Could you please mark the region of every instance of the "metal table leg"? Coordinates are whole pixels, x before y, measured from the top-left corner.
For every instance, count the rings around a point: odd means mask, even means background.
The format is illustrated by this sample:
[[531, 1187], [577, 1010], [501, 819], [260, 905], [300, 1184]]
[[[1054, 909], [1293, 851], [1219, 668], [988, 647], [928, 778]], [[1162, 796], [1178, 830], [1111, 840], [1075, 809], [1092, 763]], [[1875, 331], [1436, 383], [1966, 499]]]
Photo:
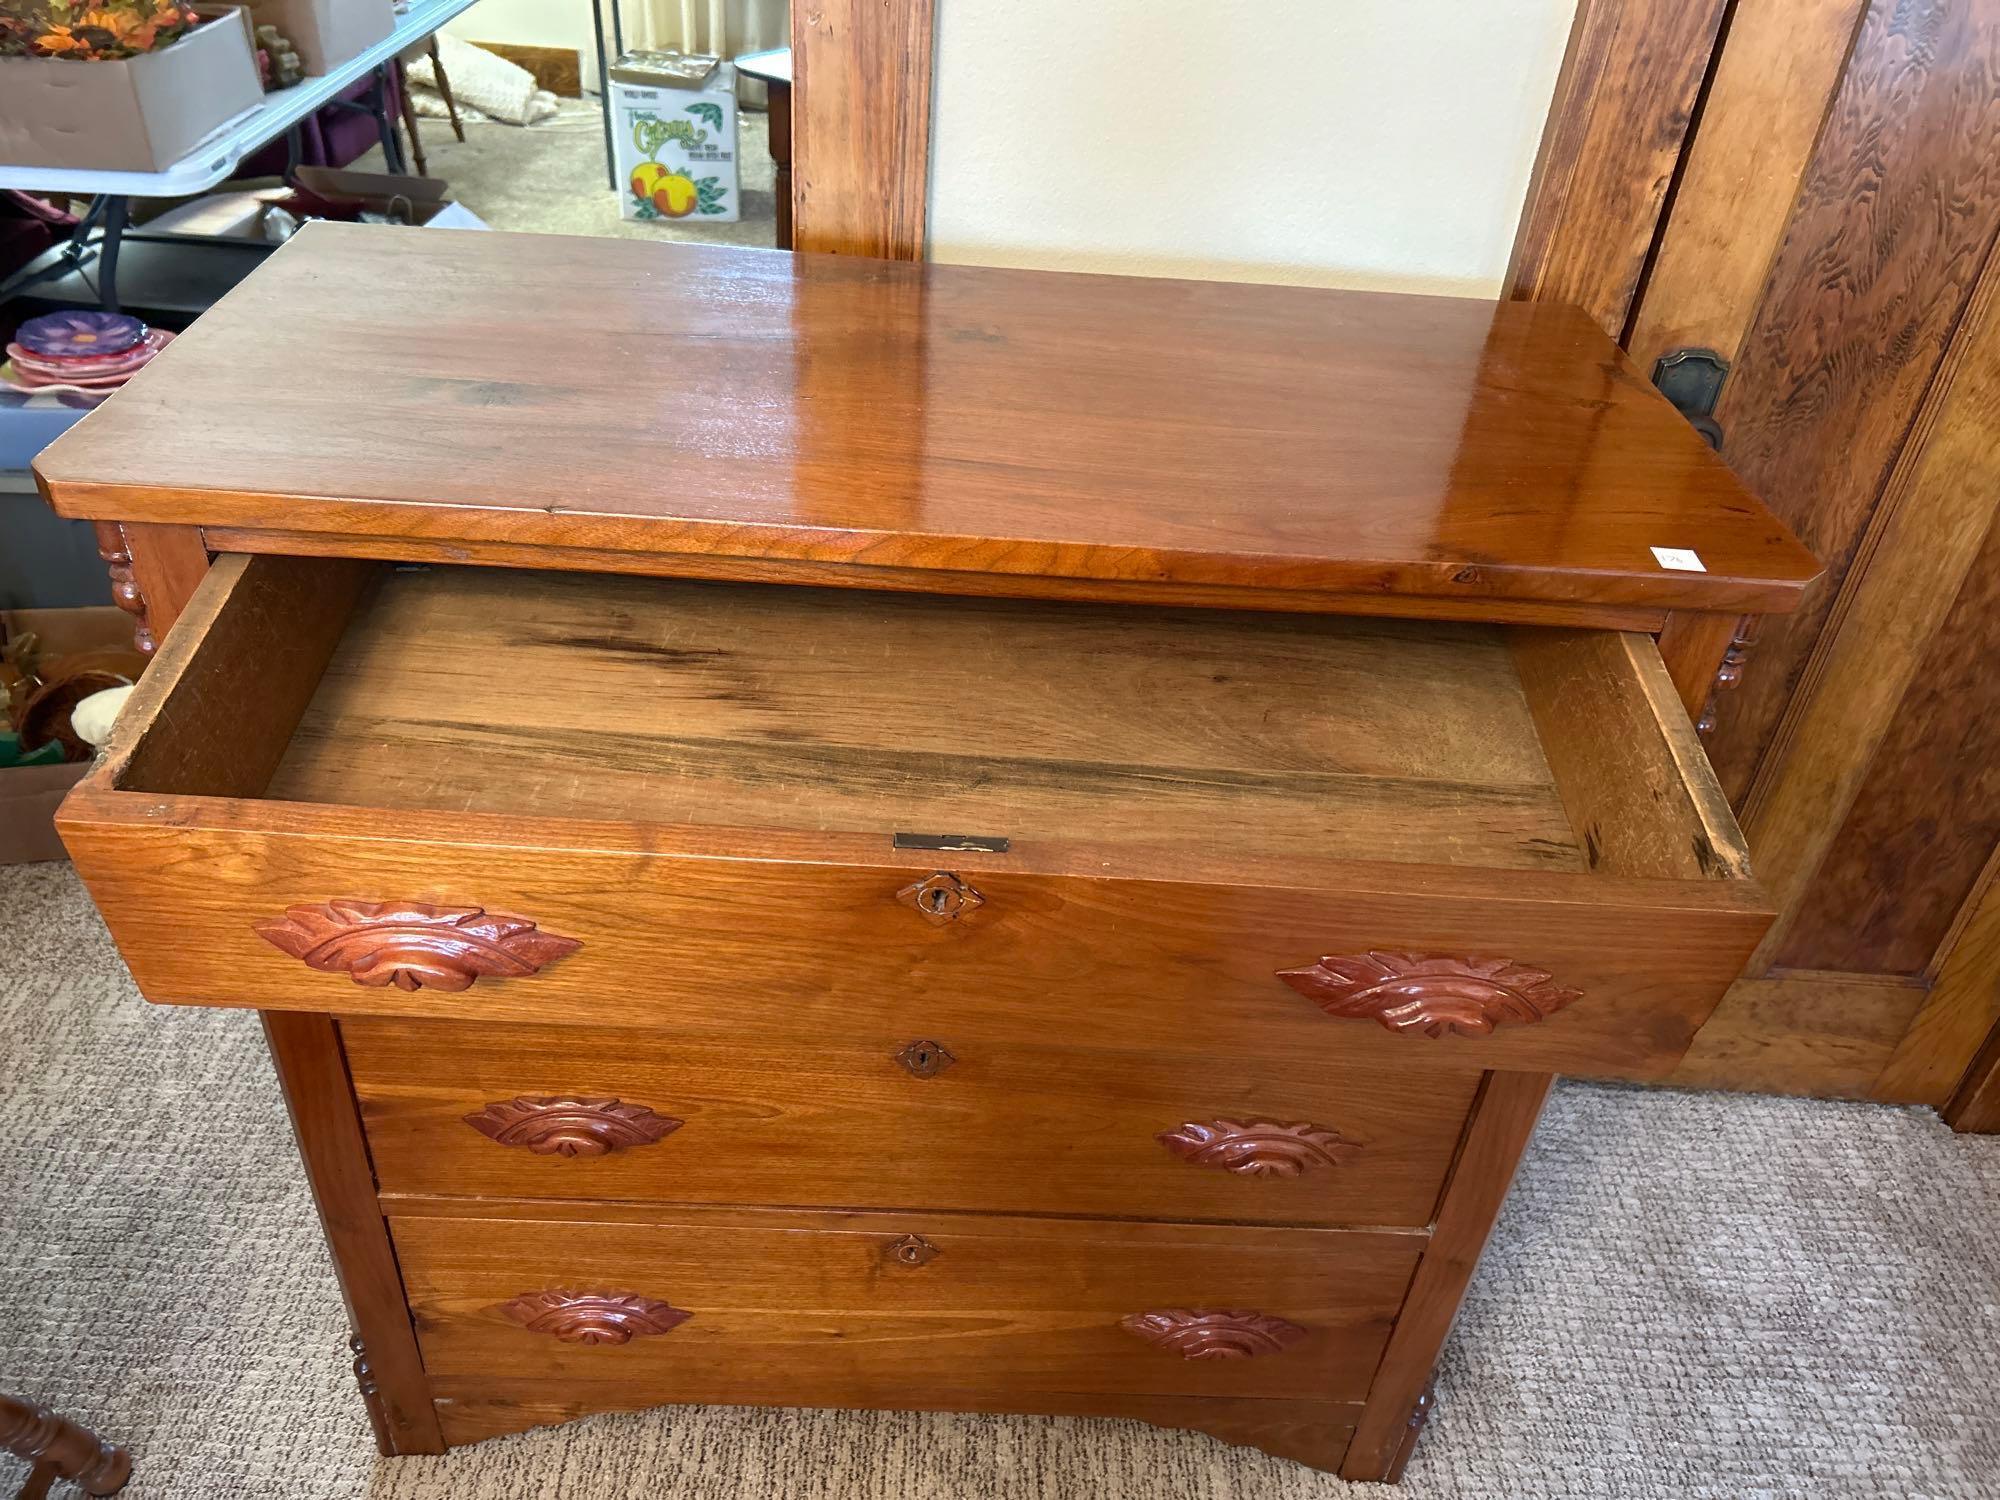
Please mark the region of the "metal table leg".
[[382, 144], [385, 164], [389, 172], [399, 175], [408, 175], [399, 138], [388, 108], [390, 83], [388, 65], [382, 64], [373, 69], [373, 86], [369, 98], [369, 108], [375, 119]]
[[120, 310], [116, 279], [119, 252], [129, 217], [129, 199], [124, 195], [106, 195], [103, 232], [100, 249], [98, 288], [102, 307], [107, 312], [115, 313]]
[[608, 186], [616, 193], [619, 186], [616, 173], [612, 120], [608, 88], [608, 65], [602, 7], [602, 0], [592, 0], [592, 15], [598, 73], [600, 107], [605, 145], [605, 168]]
[[94, 198], [70, 233], [67, 242], [51, 263], [35, 271], [24, 269], [0, 280], [0, 303], [46, 281], [57, 279], [79, 270], [91, 262], [90, 235], [103, 219], [108, 199], [100, 196]]

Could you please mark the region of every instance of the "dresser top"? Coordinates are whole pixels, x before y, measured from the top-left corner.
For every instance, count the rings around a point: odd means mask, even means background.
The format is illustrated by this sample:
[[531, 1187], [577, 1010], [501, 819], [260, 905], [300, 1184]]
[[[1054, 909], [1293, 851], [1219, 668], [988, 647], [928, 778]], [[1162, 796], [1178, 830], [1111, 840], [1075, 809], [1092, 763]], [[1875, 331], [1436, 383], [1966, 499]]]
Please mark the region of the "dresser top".
[[256, 530], [284, 549], [454, 556], [562, 567], [565, 553], [672, 561], [630, 570], [803, 577], [950, 592], [981, 576], [1024, 592], [1331, 608], [1523, 618], [1634, 617], [1667, 609], [1790, 610], [1819, 567], [1582, 312], [1560, 306], [950, 266], [665, 243], [313, 224], [278, 252], [120, 392], [44, 452], [35, 467], [54, 508], [67, 516], [204, 525], [227, 547]]

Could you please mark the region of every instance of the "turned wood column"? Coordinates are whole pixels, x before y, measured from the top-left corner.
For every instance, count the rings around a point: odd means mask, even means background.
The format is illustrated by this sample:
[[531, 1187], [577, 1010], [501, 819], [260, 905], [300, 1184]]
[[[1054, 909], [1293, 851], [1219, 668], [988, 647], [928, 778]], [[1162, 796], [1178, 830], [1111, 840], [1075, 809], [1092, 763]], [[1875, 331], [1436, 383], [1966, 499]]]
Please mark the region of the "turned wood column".
[[130, 1454], [86, 1429], [36, 1404], [0, 1393], [0, 1446], [30, 1462], [31, 1470], [16, 1500], [42, 1500], [57, 1479], [68, 1479], [87, 1495], [108, 1496], [120, 1490], [130, 1478], [132, 1467]]
[[94, 524], [98, 549], [110, 575], [114, 602], [135, 619], [134, 638], [137, 649], [150, 656], [179, 615], [207, 570], [210, 558], [198, 527], [98, 520]]

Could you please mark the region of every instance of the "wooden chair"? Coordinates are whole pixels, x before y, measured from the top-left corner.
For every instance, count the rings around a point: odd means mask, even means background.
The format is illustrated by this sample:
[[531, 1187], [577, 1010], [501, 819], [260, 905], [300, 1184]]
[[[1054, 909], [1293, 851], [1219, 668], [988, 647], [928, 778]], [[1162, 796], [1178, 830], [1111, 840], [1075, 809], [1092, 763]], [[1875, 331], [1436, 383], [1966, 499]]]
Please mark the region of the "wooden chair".
[[131, 1478], [132, 1462], [129, 1453], [44, 1407], [0, 1393], [0, 1447], [31, 1462], [30, 1471], [15, 1500], [44, 1500], [56, 1479], [68, 1479], [90, 1496], [112, 1496]]

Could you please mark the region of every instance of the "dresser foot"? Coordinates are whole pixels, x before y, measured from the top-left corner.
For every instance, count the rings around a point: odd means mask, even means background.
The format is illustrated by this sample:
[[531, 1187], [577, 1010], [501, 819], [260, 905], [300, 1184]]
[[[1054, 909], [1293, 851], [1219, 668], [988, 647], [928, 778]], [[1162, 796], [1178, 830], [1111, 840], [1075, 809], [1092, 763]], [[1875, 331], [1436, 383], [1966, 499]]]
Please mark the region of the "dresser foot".
[[0, 1447], [31, 1462], [31, 1471], [19, 1494], [27, 1498], [46, 1495], [55, 1480], [69, 1480], [85, 1495], [108, 1496], [120, 1491], [130, 1478], [133, 1463], [128, 1453], [79, 1425], [36, 1404], [0, 1394]]

